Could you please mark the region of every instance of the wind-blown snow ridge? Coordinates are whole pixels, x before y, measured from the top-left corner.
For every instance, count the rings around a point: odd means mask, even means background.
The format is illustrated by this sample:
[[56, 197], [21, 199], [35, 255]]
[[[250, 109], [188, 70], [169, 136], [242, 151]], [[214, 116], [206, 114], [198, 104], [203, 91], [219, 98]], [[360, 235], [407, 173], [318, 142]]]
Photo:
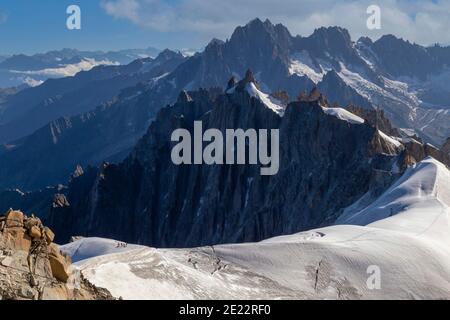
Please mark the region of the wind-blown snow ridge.
[[380, 197], [366, 208], [358, 212], [349, 214], [346, 212], [337, 220], [337, 224], [367, 225], [408, 232], [415, 234], [427, 235], [432, 238], [437, 235], [439, 241], [441, 236], [450, 241], [450, 226], [448, 218], [450, 203], [450, 173], [446, 166], [430, 157], [408, 169], [403, 176]]
[[341, 120], [346, 121], [353, 124], [362, 124], [366, 121], [360, 117], [342, 108], [332, 108], [322, 107], [322, 109], [326, 114], [334, 116]]
[[246, 89], [250, 96], [259, 99], [265, 105], [276, 113], [281, 116], [283, 116], [285, 111], [285, 106], [278, 100], [274, 98], [269, 95], [262, 92], [257, 88], [253, 82], [249, 82], [246, 86]]
[[[444, 165], [430, 157], [406, 171], [398, 181], [377, 200], [360, 212], [348, 216], [344, 214], [338, 223], [350, 223], [359, 225], [338, 225], [275, 238], [260, 242], [189, 249], [157, 249], [142, 247], [117, 248], [117, 241], [101, 239], [85, 239], [62, 247], [64, 251], [74, 253], [75, 260], [95, 254], [99, 255], [76, 263], [85, 277], [98, 286], [108, 288], [114, 296], [126, 299], [255, 299], [259, 298], [332, 299], [450, 299], [450, 236], [449, 232], [450, 172]], [[377, 290], [368, 285], [368, 268], [374, 266], [380, 270], [380, 286]]]
[[61, 247], [63, 252], [71, 256], [74, 263], [87, 259], [94, 257], [111, 254], [118, 253], [140, 248], [144, 248], [142, 246], [134, 245], [125, 245], [123, 242], [110, 240], [101, 238], [97, 238], [87, 238], [80, 241], [76, 241], [68, 244]]
[[387, 142], [397, 148], [401, 148], [402, 147], [402, 143], [398, 140], [393, 137], [389, 136], [383, 132], [379, 130], [378, 129], [378, 134]]

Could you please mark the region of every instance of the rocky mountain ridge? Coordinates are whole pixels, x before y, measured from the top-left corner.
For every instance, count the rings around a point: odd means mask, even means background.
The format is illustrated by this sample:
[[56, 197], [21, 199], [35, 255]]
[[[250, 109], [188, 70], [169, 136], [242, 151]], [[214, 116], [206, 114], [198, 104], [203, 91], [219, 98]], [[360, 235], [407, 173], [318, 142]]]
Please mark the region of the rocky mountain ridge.
[[[181, 94], [177, 103], [160, 111], [157, 118], [126, 160], [121, 165], [105, 164], [96, 170], [90, 170], [72, 181], [66, 195], [67, 205], [54, 207], [46, 221], [61, 234], [63, 241], [74, 234], [91, 235], [114, 238], [128, 242], [158, 246], [192, 246], [213, 243], [255, 241], [277, 235], [290, 233], [333, 221], [335, 214], [367, 192], [371, 181], [392, 181], [394, 176], [389, 170], [401, 149], [383, 139], [370, 124], [352, 124], [324, 111], [328, 107], [322, 96], [288, 104], [284, 116], [279, 115], [257, 98], [250, 95], [242, 81], [232, 93], [218, 94], [203, 90]], [[195, 120], [202, 120], [204, 128], [243, 128], [278, 128], [280, 132], [280, 173], [272, 177], [260, 177], [257, 165], [175, 166], [170, 159], [170, 132], [177, 128], [184, 128], [191, 131]], [[115, 216], [114, 222], [108, 225], [101, 222], [106, 214]]]
[[[292, 36], [283, 25], [255, 19], [244, 26], [238, 27], [227, 41], [214, 40], [201, 52], [187, 59], [172, 52], [172, 59], [167, 59], [167, 54], [161, 53], [159, 59], [168, 63], [163, 69], [156, 61], [148, 63], [141, 59], [125, 67], [106, 67], [79, 74], [73, 79], [58, 79], [7, 98], [12, 108], [3, 107], [5, 121], [18, 116], [17, 111], [23, 113], [28, 119], [19, 118], [0, 127], [0, 140], [7, 141], [30, 132], [44, 125], [30, 136], [6, 144], [0, 151], [0, 163], [5, 153], [2, 167], [9, 172], [17, 172], [17, 168], [26, 166], [31, 150], [40, 157], [51, 152], [55, 157], [52, 167], [59, 168], [52, 173], [46, 161], [41, 161], [35, 173], [29, 165], [25, 170], [31, 177], [29, 184], [22, 173], [2, 177], [3, 187], [32, 190], [56, 183], [64, 183], [69, 173], [78, 165], [97, 165], [102, 161], [119, 161], [124, 158], [144, 132], [159, 110], [167, 104], [175, 102], [179, 92], [214, 87], [223, 87], [232, 76], [242, 78], [248, 68], [252, 69], [261, 89], [268, 94], [285, 91], [285, 101], [293, 101], [301, 91], [309, 92], [315, 85], [327, 96], [330, 102], [343, 106], [356, 105], [369, 109], [383, 110], [385, 115], [397, 128], [411, 136], [420, 136], [422, 140], [440, 146], [450, 134], [450, 111], [445, 108], [447, 104], [445, 82], [447, 71], [447, 48], [438, 46], [425, 48], [391, 36], [374, 41], [363, 37], [354, 43], [347, 30], [337, 27], [320, 28], [308, 37]], [[67, 83], [76, 83], [80, 79], [99, 76], [101, 70], [109, 77], [107, 70], [116, 70], [129, 69], [128, 83], [122, 77], [116, 77], [124, 95], [111, 89], [111, 81], [89, 82], [88, 87], [68, 94], [63, 91]], [[108, 112], [100, 112], [95, 108], [101, 101], [114, 96], [107, 106], [128, 105], [135, 110], [134, 116], [126, 115], [123, 107], [103, 108]], [[393, 58], [413, 63], [408, 73], [403, 66], [397, 70], [392, 65], [402, 65], [388, 60]], [[93, 143], [84, 144], [84, 132], [96, 131]], [[143, 77], [139, 70], [153, 69], [152, 77]], [[48, 110], [56, 110], [65, 118], [58, 118]], [[32, 113], [24, 110], [41, 102]], [[417, 65], [430, 65], [429, 70], [417, 69]], [[112, 135], [109, 123], [118, 124]], [[106, 98], [98, 93], [104, 89], [109, 94]], [[37, 151], [30, 144], [38, 140]], [[397, 48], [395, 55], [390, 53], [391, 47]], [[12, 158], [20, 159], [16, 165]], [[67, 137], [59, 138], [60, 132]], [[136, 80], [145, 82], [136, 85]], [[125, 116], [128, 122], [120, 121]], [[88, 113], [78, 114], [89, 109]]]

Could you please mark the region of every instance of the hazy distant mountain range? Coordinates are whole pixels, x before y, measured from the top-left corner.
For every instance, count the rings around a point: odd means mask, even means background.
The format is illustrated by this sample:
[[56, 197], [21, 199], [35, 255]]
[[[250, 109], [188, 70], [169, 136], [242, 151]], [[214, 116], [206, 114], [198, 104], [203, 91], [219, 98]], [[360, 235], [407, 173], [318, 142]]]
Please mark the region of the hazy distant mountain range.
[[102, 64], [127, 64], [136, 59], [151, 57], [156, 57], [160, 50], [150, 47], [146, 49], [134, 49], [104, 52], [102, 51], [80, 51], [73, 49], [66, 49], [31, 55], [18, 54], [9, 56], [0, 56], [0, 88], [12, 87], [24, 84], [31, 86], [35, 86], [50, 78], [58, 78], [68, 76], [72, 76], [81, 71], [85, 71]]

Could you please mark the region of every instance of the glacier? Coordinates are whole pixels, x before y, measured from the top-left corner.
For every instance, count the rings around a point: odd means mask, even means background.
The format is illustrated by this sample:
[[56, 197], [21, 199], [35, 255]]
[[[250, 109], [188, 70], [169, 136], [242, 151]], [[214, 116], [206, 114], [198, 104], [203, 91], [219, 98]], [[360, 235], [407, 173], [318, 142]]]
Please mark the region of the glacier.
[[[450, 174], [448, 167], [429, 157], [408, 169], [396, 182], [377, 199], [363, 209], [344, 212], [335, 225], [290, 235], [277, 237], [259, 242], [180, 249], [159, 249], [142, 246], [129, 245], [125, 248], [115, 240], [95, 238], [86, 238], [61, 246], [62, 250], [71, 255], [75, 263], [74, 267], [95, 285], [106, 288], [117, 298], [130, 299], [448, 299], [450, 295], [450, 236], [449, 232]], [[380, 289], [374, 289], [367, 284], [372, 266], [380, 269]]]

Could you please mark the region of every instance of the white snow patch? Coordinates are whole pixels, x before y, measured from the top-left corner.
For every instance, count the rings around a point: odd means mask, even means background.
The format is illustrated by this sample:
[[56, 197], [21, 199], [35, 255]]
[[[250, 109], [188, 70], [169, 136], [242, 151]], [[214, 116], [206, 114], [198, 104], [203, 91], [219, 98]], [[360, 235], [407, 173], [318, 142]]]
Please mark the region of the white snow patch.
[[401, 148], [403, 146], [402, 143], [393, 137], [389, 136], [380, 130], [378, 130], [379, 135], [387, 142], [398, 148]]
[[322, 107], [322, 109], [326, 114], [334, 116], [341, 120], [346, 121], [353, 124], [362, 124], [366, 121], [360, 117], [342, 108], [330, 108]]
[[315, 66], [308, 52], [304, 50], [291, 56], [289, 67], [289, 73], [292, 75], [306, 76], [310, 79], [316, 84], [321, 81], [326, 72], [321, 66]]
[[24, 83], [31, 87], [35, 87], [40, 85], [45, 81], [40, 80], [37, 80], [27, 76], [23, 80]]
[[188, 58], [193, 56], [198, 52], [200, 52], [200, 50], [187, 48], [184, 48], [180, 50], [180, 52], [183, 56], [184, 57]]
[[129, 245], [123, 242], [119, 241], [100, 238], [94, 238], [86, 238], [61, 246], [60, 245], [60, 250], [65, 253], [71, 256], [73, 262], [76, 262], [94, 257], [116, 253], [126, 252], [127, 251], [136, 249], [142, 247], [135, 245]]
[[280, 116], [283, 116], [285, 111], [285, 107], [282, 102], [261, 91], [257, 88], [253, 82], [251, 82], [246, 85], [246, 89], [250, 96], [259, 99], [263, 104], [276, 113]]

